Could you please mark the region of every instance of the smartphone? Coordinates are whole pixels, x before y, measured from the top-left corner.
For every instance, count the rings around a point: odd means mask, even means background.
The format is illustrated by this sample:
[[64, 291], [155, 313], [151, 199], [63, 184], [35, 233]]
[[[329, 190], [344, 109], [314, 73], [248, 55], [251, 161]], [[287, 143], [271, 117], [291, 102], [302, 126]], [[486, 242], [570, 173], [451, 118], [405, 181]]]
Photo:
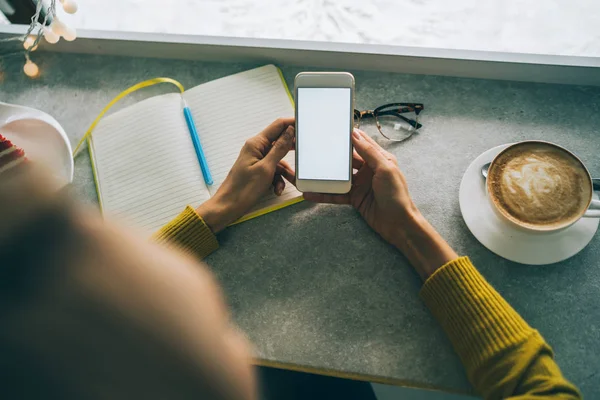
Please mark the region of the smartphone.
[[354, 93], [354, 76], [346, 72], [301, 72], [295, 78], [296, 154], [296, 186], [300, 192], [336, 193], [341, 194], [350, 192], [352, 171], [352, 150], [351, 135], [353, 127]]

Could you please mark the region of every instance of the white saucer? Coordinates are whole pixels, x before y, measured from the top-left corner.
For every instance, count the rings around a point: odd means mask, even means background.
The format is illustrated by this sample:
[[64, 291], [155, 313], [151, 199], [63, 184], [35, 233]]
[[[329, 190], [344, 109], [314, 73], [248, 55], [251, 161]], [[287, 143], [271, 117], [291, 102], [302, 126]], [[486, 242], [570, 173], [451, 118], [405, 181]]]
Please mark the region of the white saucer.
[[459, 194], [460, 209], [464, 220], [470, 230], [480, 243], [493, 252], [502, 257], [518, 263], [534, 265], [542, 265], [556, 263], [572, 257], [584, 248], [592, 239], [598, 228], [600, 218], [583, 218], [569, 228], [559, 232], [543, 234], [534, 234], [521, 231], [500, 219], [492, 209], [487, 197], [485, 181], [481, 174], [481, 167], [492, 160], [499, 152], [511, 144], [505, 144], [488, 150], [475, 159], [466, 170], [461, 182]]
[[70, 143], [64, 130], [58, 122], [51, 116], [41, 111], [27, 107], [14, 105], [0, 102], [0, 133], [17, 146], [23, 149], [27, 158], [39, 164], [53, 174], [58, 180], [58, 185], [62, 186], [73, 181], [74, 166]]

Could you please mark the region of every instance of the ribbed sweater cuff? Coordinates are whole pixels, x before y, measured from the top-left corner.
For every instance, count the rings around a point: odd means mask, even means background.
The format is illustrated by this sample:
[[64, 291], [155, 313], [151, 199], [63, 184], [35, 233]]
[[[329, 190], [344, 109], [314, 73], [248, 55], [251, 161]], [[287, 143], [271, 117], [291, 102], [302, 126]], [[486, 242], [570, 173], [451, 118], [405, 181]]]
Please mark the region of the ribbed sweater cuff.
[[192, 207], [187, 206], [185, 210], [174, 219], [162, 228], [154, 235], [154, 239], [158, 242], [169, 244], [173, 243], [186, 250], [191, 252], [199, 258], [203, 258], [218, 249], [219, 245], [217, 239], [210, 229]]
[[448, 263], [436, 271], [426, 282], [421, 291], [421, 297], [446, 332], [468, 370], [476, 368], [491, 357], [508, 348], [523, 342], [534, 331], [519, 315], [492, 287], [474, 267], [468, 257], [462, 257]]

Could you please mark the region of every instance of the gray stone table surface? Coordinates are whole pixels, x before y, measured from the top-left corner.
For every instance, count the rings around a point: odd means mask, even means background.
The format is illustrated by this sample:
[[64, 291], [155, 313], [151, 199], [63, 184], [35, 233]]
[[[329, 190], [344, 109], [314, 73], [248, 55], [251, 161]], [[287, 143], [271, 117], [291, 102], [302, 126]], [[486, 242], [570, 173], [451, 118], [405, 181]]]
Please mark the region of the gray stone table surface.
[[[235, 320], [253, 342], [260, 358], [273, 363], [292, 365], [336, 374], [369, 376], [376, 381], [390, 379], [412, 385], [463, 391], [471, 390], [460, 363], [445, 335], [419, 298], [420, 281], [401, 254], [380, 239], [350, 207], [302, 203], [231, 228], [220, 235], [221, 248], [205, 260], [223, 286]], [[397, 156], [416, 204], [459, 254], [469, 255], [483, 274], [533, 327], [537, 328], [553, 347], [564, 374], [579, 386], [587, 398], [600, 398], [600, 233], [579, 255], [558, 264], [542, 267], [524, 266], [503, 259], [488, 251], [473, 237], [462, 220], [458, 202], [459, 182], [469, 163], [482, 152], [496, 145], [526, 139], [543, 139], [561, 144], [577, 153], [595, 176], [600, 176], [600, 88], [536, 84], [352, 71], [355, 75], [357, 107], [364, 109], [395, 101], [420, 101], [426, 105], [422, 132], [407, 142], [385, 146]], [[97, 114], [112, 97], [135, 82], [158, 76], [178, 78], [187, 88], [213, 79], [260, 65], [206, 63], [185, 61], [54, 54], [35, 54], [44, 76], [32, 81], [21, 74], [22, 60], [7, 60], [0, 88], [0, 100], [35, 107], [51, 114], [63, 125], [74, 145]], [[76, 159], [74, 190], [84, 202], [97, 202], [89, 158], [86, 152]], [[170, 90], [166, 87], [155, 87], [134, 95], [128, 102]], [[291, 86], [295, 74], [303, 69], [282, 66], [284, 76]], [[375, 135], [373, 126], [365, 128]]]

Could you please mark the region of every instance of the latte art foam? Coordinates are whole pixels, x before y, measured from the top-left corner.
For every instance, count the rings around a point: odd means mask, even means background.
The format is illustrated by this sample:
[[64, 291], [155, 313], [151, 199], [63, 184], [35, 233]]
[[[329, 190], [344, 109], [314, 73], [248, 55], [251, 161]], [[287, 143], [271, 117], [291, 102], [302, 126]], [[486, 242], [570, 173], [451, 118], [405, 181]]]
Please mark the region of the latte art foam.
[[[523, 196], [529, 205], [544, 206], [550, 194], [557, 194], [561, 195], [567, 190], [574, 189], [568, 179], [554, 160], [549, 160], [541, 155], [533, 154], [522, 160], [513, 160], [508, 162], [506, 166], [502, 177], [508, 191], [514, 196]], [[578, 203], [576, 196], [567, 196], [566, 204], [562, 204], [563, 208], [568, 208], [572, 206], [572, 203]]]
[[531, 142], [518, 145], [501, 154], [491, 167], [488, 176], [490, 193], [494, 202], [502, 213], [519, 224], [533, 227], [550, 229], [565, 225], [580, 217], [588, 205], [591, 195], [591, 187], [587, 172], [579, 160], [560, 148], [545, 143]]

